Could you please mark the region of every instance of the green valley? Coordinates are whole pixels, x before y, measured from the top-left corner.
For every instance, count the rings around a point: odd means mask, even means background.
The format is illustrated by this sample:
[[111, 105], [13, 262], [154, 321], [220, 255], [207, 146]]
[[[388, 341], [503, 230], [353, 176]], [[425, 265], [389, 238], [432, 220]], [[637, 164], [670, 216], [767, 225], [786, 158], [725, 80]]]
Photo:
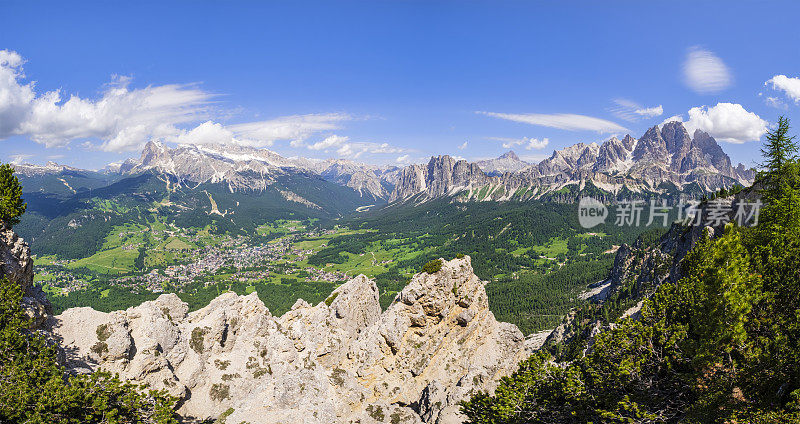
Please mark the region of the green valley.
[[[93, 197], [76, 212], [65, 214], [71, 221], [56, 233], [75, 239], [94, 237], [98, 240], [75, 251], [75, 243], [67, 250], [45, 229], [45, 236], [30, 237], [38, 257], [36, 261], [37, 277], [51, 296], [56, 312], [75, 306], [89, 306], [105, 311], [128, 308], [167, 292], [175, 292], [195, 310], [227, 290], [242, 294], [256, 292], [275, 315], [287, 311], [298, 298], [314, 303], [321, 301], [339, 284], [361, 273], [377, 280], [382, 307], [388, 307], [407, 279], [431, 259], [471, 255], [476, 274], [487, 281], [490, 304], [498, 319], [518, 325], [526, 334], [555, 326], [570, 309], [584, 302], [579, 296], [588, 285], [603, 280], [612, 263], [616, 246], [632, 242], [644, 228], [615, 226], [612, 215], [607, 223], [587, 231], [578, 224], [574, 205], [540, 202], [453, 203], [443, 199], [418, 205], [397, 204], [339, 218], [307, 216], [303, 219], [292, 219], [293, 212], [286, 212], [283, 219], [271, 219], [270, 215], [249, 214], [249, 227], [232, 228], [240, 213], [228, 218], [210, 213], [210, 204], [198, 227], [187, 222], [171, 193], [161, 200], [148, 184], [134, 189], [135, 200], [116, 195], [105, 198]], [[35, 211], [28, 214], [19, 226], [22, 235], [35, 230], [40, 218]], [[33, 201], [32, 210], [41, 212], [47, 206]], [[225, 209], [231, 202], [223, 199], [216, 207]]]

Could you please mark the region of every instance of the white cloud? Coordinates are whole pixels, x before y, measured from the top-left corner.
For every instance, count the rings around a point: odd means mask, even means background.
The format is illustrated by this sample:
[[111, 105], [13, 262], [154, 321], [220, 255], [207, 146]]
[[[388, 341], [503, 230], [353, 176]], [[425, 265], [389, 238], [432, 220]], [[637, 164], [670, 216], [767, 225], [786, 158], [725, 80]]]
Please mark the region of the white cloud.
[[710, 94], [717, 93], [725, 89], [731, 85], [733, 79], [729, 69], [722, 60], [711, 52], [698, 47], [693, 47], [688, 51], [683, 67], [684, 82], [694, 91], [701, 94]]
[[549, 143], [549, 138], [544, 138], [540, 139], [524, 137], [519, 139], [500, 137], [491, 137], [490, 139], [502, 142], [502, 147], [506, 149], [512, 149], [521, 145], [526, 150], [540, 150], [545, 148]]
[[572, 114], [515, 114], [488, 112], [476, 112], [484, 115], [507, 120], [534, 125], [573, 131], [585, 130], [594, 131], [601, 133], [618, 132], [625, 132], [629, 130], [613, 122], [599, 118], [582, 115]]
[[409, 154], [407, 154], [397, 157], [396, 162], [403, 164], [409, 162], [410, 156]]
[[659, 106], [646, 108], [637, 109], [633, 112], [644, 117], [649, 118], [659, 116], [663, 114], [663, 108], [660, 104]]
[[[127, 151], [138, 150], [151, 139], [194, 144], [235, 144], [257, 147], [271, 146], [276, 140], [288, 140], [295, 146], [301, 146], [306, 139], [319, 132], [339, 129], [339, 122], [353, 118], [345, 114], [334, 113], [326, 114], [292, 115], [269, 120], [225, 126], [212, 121], [212, 101], [215, 96], [192, 85], [173, 84], [133, 89], [129, 88], [131, 77], [114, 75], [111, 82], [105, 85], [98, 99], [87, 99], [74, 95], [66, 96], [59, 90], [37, 94], [33, 82], [24, 83], [23, 58], [14, 51], [0, 50], [0, 140], [15, 135], [25, 136], [48, 147], [63, 147], [76, 140], [84, 141], [81, 146], [108, 151]], [[216, 113], [224, 117], [226, 112]]]
[[11, 161], [9, 162], [13, 165], [18, 165], [22, 164], [29, 159], [33, 157], [33, 155], [29, 154], [16, 154], [11, 156]]
[[350, 138], [345, 136], [331, 135], [323, 140], [308, 146], [309, 149], [314, 150], [326, 150], [335, 147], [341, 146], [347, 142]]
[[340, 129], [339, 122], [352, 119], [349, 115], [340, 113], [296, 115], [276, 118], [269, 120], [232, 125], [228, 127], [241, 139], [239, 143], [255, 147], [268, 146], [279, 140], [291, 140], [293, 147], [300, 147], [306, 139], [318, 132]]
[[650, 107], [644, 107], [631, 100], [619, 98], [613, 100], [614, 106], [608, 109], [613, 114], [619, 118], [630, 122], [634, 122], [646, 118], [651, 118], [663, 114], [663, 109], [661, 105]]
[[525, 147], [526, 150], [540, 150], [545, 148], [549, 143], [549, 139], [548, 138], [544, 138], [540, 140], [536, 139], [530, 139], [529, 138], [528, 143]]
[[765, 98], [765, 103], [770, 106], [775, 108], [784, 110], [788, 110], [788, 105], [782, 100], [776, 97], [772, 96], [768, 96], [766, 97]]
[[170, 140], [182, 144], [196, 144], [200, 145], [215, 144], [229, 144], [236, 141], [233, 133], [222, 125], [211, 121], [206, 121], [192, 130], [186, 131]]
[[29, 111], [30, 105], [35, 97], [32, 83], [26, 84], [21, 84], [17, 81], [24, 77], [22, 70], [23, 59], [16, 52], [5, 50], [0, 50], [0, 139], [6, 138], [14, 134], [20, 124], [25, 118]]
[[125, 87], [108, 89], [97, 102], [72, 96], [64, 102], [59, 91], [48, 92], [32, 101], [29, 116], [19, 125], [17, 133], [27, 135], [32, 139], [47, 146], [63, 146], [76, 139], [102, 139], [101, 149], [108, 151], [122, 151], [138, 149], [151, 138], [161, 138], [180, 134], [177, 125], [185, 124], [207, 117], [206, 107], [212, 95], [192, 87], [176, 85], [166, 85], [132, 90]]
[[[765, 86], [772, 86], [773, 89], [783, 91], [787, 97], [794, 101], [796, 104], [800, 104], [800, 78], [787, 77], [786, 75], [774, 75], [772, 78], [765, 82]], [[768, 97], [767, 100], [773, 99], [778, 100], [773, 97]]]
[[74, 95], [65, 98], [59, 90], [37, 94], [34, 90], [34, 82], [24, 83], [23, 60], [16, 52], [4, 50], [0, 52], [0, 139], [15, 135], [24, 135], [48, 147], [63, 146], [76, 139], [99, 139], [103, 150], [116, 151], [131, 150], [141, 147], [148, 139], [177, 135], [181, 133], [176, 126], [196, 121], [206, 116], [213, 95], [190, 85], [174, 85], [150, 86], [140, 89], [128, 89], [129, 77], [114, 77], [111, 83], [107, 84], [99, 99], [95, 100], [84, 99]]
[[708, 133], [716, 139], [722, 141], [739, 144], [751, 141], [758, 141], [767, 131], [768, 123], [757, 115], [744, 109], [740, 104], [724, 103], [720, 103], [712, 107], [705, 106], [691, 108], [688, 112], [689, 120], [684, 122], [681, 116], [672, 117], [662, 122], [676, 121], [683, 122], [689, 134], [693, 134], [695, 130], [699, 129]]
[[332, 135], [322, 140], [306, 147], [311, 150], [317, 150], [330, 151], [334, 150], [339, 157], [354, 159], [366, 154], [394, 154], [406, 152], [408, 150], [398, 147], [392, 146], [387, 143], [359, 142], [350, 142], [348, 137], [344, 136]]
[[341, 157], [357, 157], [362, 153], [355, 153], [351, 144], [344, 144], [336, 150], [337, 154]]
[[392, 146], [387, 143], [359, 142], [352, 142], [344, 145], [337, 150], [337, 152], [341, 157], [348, 156], [354, 159], [366, 154], [394, 154], [403, 153], [409, 150], [403, 148]]
[[467, 148], [468, 147], [468, 143], [466, 140], [464, 143], [458, 146], [458, 147], [459, 150], [463, 150]]
[[683, 117], [680, 115], [674, 115], [662, 121], [660, 125], [661, 126], [669, 122], [675, 121], [679, 122], [683, 122]]
[[[200, 145], [213, 144], [229, 144], [260, 148], [272, 146], [276, 140], [289, 140], [294, 147], [304, 146], [305, 140], [314, 134], [322, 131], [340, 128], [336, 122], [350, 118], [346, 115], [340, 114], [315, 114], [311, 115], [296, 115], [277, 118], [270, 120], [231, 125], [225, 125], [208, 120], [189, 130], [179, 129], [169, 129], [164, 131], [164, 135], [158, 137], [154, 134], [149, 135], [146, 131], [140, 134], [133, 134], [123, 138], [128, 139], [138, 139], [158, 138], [164, 141], [182, 144], [196, 144]], [[314, 150], [320, 150], [325, 149], [324, 142], [316, 143]], [[135, 132], [136, 128], [122, 130]], [[102, 147], [106, 150], [118, 150]], [[330, 143], [336, 139], [326, 141]]]
[[355, 145], [367, 149], [368, 153], [375, 154], [389, 154], [400, 153], [408, 151], [408, 149], [392, 146], [387, 143], [355, 143]]

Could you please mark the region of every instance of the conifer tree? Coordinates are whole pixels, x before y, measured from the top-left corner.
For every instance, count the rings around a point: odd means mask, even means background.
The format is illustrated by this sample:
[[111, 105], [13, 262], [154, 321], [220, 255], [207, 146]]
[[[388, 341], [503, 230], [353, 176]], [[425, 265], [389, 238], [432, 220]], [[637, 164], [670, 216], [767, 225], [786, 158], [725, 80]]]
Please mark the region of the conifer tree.
[[790, 127], [788, 118], [781, 116], [778, 121], [777, 128], [767, 132], [765, 145], [761, 150], [765, 160], [761, 165], [766, 169], [768, 174], [775, 176], [780, 174], [786, 164], [796, 160], [797, 147], [793, 142], [794, 136], [790, 137], [788, 135]]
[[17, 178], [13, 175], [14, 171], [12, 167], [6, 163], [0, 166], [0, 223], [8, 227], [12, 227], [19, 223], [19, 217], [25, 212], [27, 204], [22, 200], [22, 188]]
[[794, 141], [795, 137], [788, 135], [790, 128], [789, 119], [780, 116], [777, 128], [768, 132], [762, 153], [765, 159], [762, 165], [764, 169], [759, 177], [762, 184], [761, 195], [765, 206], [760, 215], [760, 230], [758, 234], [762, 245], [780, 243], [787, 238], [791, 239], [800, 236], [800, 195], [798, 191], [800, 187], [800, 166], [797, 159], [798, 147]]

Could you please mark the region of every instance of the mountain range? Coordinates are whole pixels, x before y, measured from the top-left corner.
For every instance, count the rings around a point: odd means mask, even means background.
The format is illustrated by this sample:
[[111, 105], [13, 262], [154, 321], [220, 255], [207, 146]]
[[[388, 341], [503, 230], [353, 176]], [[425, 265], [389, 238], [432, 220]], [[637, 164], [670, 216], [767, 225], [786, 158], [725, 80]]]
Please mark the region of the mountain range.
[[[235, 146], [210, 146], [182, 145], [172, 148], [157, 142], [148, 143], [139, 157], [95, 173], [49, 162], [46, 166], [16, 165], [17, 172], [23, 176], [39, 191], [55, 190], [65, 196], [96, 188], [147, 172], [171, 176], [179, 184], [190, 188], [203, 184], [222, 185], [229, 192], [265, 192], [279, 180], [317, 179], [350, 189], [358, 200], [353, 204], [370, 205], [406, 201], [413, 198], [416, 203], [449, 195], [458, 201], [554, 200], [573, 201], [581, 192], [606, 198], [678, 192], [696, 196], [737, 185], [750, 185], [755, 177], [755, 171], [740, 164], [734, 167], [730, 159], [713, 137], [699, 129], [691, 136], [681, 122], [670, 122], [649, 129], [638, 140], [627, 134], [622, 138], [613, 137], [602, 143], [579, 143], [553, 152], [551, 156], [536, 164], [524, 162], [512, 150], [495, 159], [472, 162], [446, 155], [432, 157], [427, 164], [415, 164], [404, 167], [371, 165], [343, 159], [315, 159], [282, 156], [270, 150]], [[314, 208], [325, 208], [291, 190], [277, 187], [283, 198]]]
[[670, 122], [660, 126], [651, 127], [639, 140], [627, 135], [620, 140], [614, 136], [600, 145], [579, 143], [554, 152], [550, 157], [536, 164], [526, 165], [511, 151], [497, 159], [472, 163], [445, 155], [431, 158], [427, 165], [412, 165], [403, 169], [388, 201], [393, 202], [414, 198], [418, 201], [454, 195], [458, 200], [521, 200], [551, 198], [558, 200], [574, 200], [579, 192], [587, 191], [607, 197], [623, 197], [631, 195], [675, 191], [701, 194], [736, 185], [750, 185], [755, 177], [755, 171], [740, 164], [735, 167], [714, 138], [699, 129], [691, 137], [681, 122]]
[[185, 180], [197, 183], [222, 183], [228, 186], [230, 191], [262, 191], [274, 182], [277, 176], [304, 173], [317, 175], [328, 181], [353, 189], [362, 197], [370, 197], [377, 200], [388, 198], [399, 171], [398, 167], [381, 167], [340, 159], [329, 159], [323, 160], [298, 157], [287, 158], [269, 150], [234, 146], [210, 146], [182, 145], [175, 148], [169, 148], [161, 143], [150, 142], [145, 147], [139, 160], [128, 160], [121, 165], [119, 170], [120, 174], [136, 174], [149, 170], [154, 170], [173, 175]]

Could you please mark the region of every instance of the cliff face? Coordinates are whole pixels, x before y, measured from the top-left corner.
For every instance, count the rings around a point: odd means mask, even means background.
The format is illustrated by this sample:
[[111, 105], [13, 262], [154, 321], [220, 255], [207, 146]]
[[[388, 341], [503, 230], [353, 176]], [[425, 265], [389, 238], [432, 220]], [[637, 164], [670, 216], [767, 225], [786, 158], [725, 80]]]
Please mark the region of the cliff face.
[[52, 312], [51, 306], [40, 286], [33, 285], [33, 261], [29, 245], [11, 229], [5, 227], [0, 224], [0, 278], [5, 278], [11, 282], [18, 284], [23, 290], [22, 306], [28, 316], [32, 321], [31, 328], [38, 328]]
[[497, 322], [489, 309], [484, 283], [473, 273], [469, 257], [445, 262], [436, 274], [417, 273], [388, 309], [381, 313], [375, 283], [361, 275], [337, 288], [327, 300], [313, 307], [300, 299], [289, 312], [280, 317], [272, 316], [255, 293], [245, 296], [225, 293], [203, 309], [187, 314], [188, 306], [171, 293], [122, 312], [104, 313], [87, 308], [70, 309], [50, 320], [50, 329], [66, 350], [68, 367], [76, 371], [105, 368], [127, 379], [145, 382], [183, 398], [180, 413], [197, 419], [216, 418], [225, 413], [227, 422], [285, 423], [294, 421], [328, 423], [422, 422], [449, 423], [462, 422], [457, 403], [474, 391], [493, 391], [499, 378], [514, 371], [526, 354], [523, 335], [514, 325]]
[[390, 202], [407, 198], [424, 191], [427, 198], [434, 198], [449, 195], [453, 195], [460, 191], [483, 187], [488, 184], [498, 183], [500, 179], [485, 174], [477, 164], [468, 162], [464, 160], [457, 160], [447, 155], [431, 158], [427, 166], [411, 165], [400, 172], [400, 176], [394, 190], [389, 199]]

